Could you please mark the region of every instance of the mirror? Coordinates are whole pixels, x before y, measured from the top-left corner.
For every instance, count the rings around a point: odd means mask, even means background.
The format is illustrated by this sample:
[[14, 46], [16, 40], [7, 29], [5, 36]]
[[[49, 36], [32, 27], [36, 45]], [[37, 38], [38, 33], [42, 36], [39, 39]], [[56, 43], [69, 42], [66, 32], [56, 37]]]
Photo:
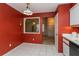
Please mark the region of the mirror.
[[38, 17], [30, 17], [28, 18], [24, 18], [24, 33], [36, 34], [40, 33], [40, 18]]

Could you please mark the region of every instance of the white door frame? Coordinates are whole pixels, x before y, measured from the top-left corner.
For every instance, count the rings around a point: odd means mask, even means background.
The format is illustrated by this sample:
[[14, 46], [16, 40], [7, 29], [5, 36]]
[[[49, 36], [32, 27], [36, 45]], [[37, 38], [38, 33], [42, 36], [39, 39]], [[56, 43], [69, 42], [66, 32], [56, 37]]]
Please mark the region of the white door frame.
[[55, 34], [54, 32], [55, 36], [55, 46], [58, 53], [58, 12], [55, 17]]

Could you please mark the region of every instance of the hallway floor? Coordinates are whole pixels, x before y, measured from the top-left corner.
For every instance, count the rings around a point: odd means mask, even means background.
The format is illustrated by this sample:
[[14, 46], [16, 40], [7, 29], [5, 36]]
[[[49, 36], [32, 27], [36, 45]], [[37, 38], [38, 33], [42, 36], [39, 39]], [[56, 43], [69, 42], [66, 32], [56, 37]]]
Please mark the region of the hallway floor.
[[54, 37], [51, 37], [43, 36], [43, 42], [44, 40], [43, 44], [48, 45], [54, 45]]
[[22, 44], [12, 50], [4, 55], [5, 56], [62, 56], [62, 54], [58, 53], [57, 53], [56, 49], [53, 45], [49, 45], [39, 44], [25, 43], [22, 43]]

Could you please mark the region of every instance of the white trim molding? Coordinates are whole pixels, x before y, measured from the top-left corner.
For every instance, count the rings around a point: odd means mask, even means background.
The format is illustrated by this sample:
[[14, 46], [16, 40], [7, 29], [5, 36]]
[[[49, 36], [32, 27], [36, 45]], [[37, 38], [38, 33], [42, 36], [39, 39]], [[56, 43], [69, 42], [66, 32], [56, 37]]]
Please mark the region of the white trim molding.
[[[26, 17], [25, 19], [24, 17], [23, 24], [23, 33], [26, 34], [40, 34], [40, 17]], [[38, 18], [39, 20], [39, 32], [26, 32], [25, 29], [25, 21], [28, 19], [33, 19], [34, 18]]]

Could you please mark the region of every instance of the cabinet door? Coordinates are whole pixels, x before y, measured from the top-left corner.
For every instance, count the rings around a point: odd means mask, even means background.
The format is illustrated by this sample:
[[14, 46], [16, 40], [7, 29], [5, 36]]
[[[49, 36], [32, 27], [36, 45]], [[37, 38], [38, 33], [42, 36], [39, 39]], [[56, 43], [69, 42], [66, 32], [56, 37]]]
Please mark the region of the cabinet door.
[[70, 25], [78, 25], [79, 23], [79, 4], [76, 4], [72, 9], [71, 7], [70, 14]]
[[69, 56], [69, 46], [67, 46], [64, 42], [63, 45], [63, 53], [65, 56]]

